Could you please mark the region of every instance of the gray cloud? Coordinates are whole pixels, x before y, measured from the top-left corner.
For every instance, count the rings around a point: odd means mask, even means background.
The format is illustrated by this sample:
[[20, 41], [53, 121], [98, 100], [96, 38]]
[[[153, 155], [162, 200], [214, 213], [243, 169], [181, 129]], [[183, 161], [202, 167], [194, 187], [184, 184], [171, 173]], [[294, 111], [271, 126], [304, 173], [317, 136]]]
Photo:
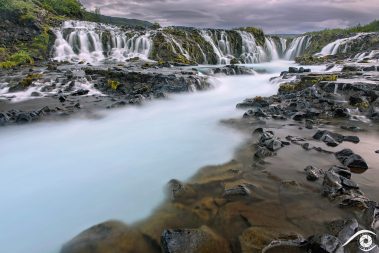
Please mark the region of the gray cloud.
[[346, 27], [362, 23], [366, 23], [378, 18], [379, 8], [378, 0], [317, 0], [313, 1], [305, 0], [187, 0], [133, 0], [129, 1], [121, 0], [82, 0], [83, 5], [88, 9], [92, 10], [99, 6], [103, 14], [122, 17], [143, 19], [154, 22], [158, 22], [164, 26], [177, 25], [201, 27], [230, 28], [245, 26], [255, 26], [263, 28], [267, 33], [299, 33], [327, 28], [342, 27]]

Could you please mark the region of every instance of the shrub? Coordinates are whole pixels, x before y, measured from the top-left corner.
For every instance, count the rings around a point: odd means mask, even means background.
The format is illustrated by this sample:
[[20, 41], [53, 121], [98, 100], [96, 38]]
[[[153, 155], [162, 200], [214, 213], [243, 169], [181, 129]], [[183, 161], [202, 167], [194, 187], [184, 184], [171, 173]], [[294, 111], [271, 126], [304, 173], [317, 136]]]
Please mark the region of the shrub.
[[108, 80], [107, 83], [110, 88], [115, 91], [116, 90], [117, 90], [120, 84], [119, 81], [112, 80]]

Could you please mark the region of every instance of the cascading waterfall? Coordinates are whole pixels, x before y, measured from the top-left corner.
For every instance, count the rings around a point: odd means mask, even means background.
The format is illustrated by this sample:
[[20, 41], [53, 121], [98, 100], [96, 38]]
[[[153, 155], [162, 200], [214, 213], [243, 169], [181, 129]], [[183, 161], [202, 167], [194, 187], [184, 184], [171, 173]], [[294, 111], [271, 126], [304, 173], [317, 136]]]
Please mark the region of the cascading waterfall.
[[[348, 45], [352, 42], [370, 33], [360, 33], [356, 35], [351, 37], [340, 39], [337, 40], [331, 43], [330, 43], [323, 48], [322, 48], [321, 52], [316, 55], [322, 56], [331, 55], [336, 55], [339, 51], [343, 51], [341, 52], [346, 53]], [[344, 47], [342, 50], [341, 47], [344, 46]]]
[[265, 44], [267, 52], [268, 51], [271, 60], [278, 60], [280, 58], [279, 55], [277, 46], [274, 40], [270, 37], [266, 37], [265, 40]]
[[306, 36], [302, 36], [295, 38], [294, 39], [286, 50], [284, 58], [288, 60], [293, 60], [297, 57], [304, 53], [304, 52], [309, 46], [311, 42], [311, 36], [305, 35]]
[[217, 45], [216, 46], [214, 39], [211, 37], [216, 37], [217, 39], [217, 32], [214, 36], [211, 31], [205, 30], [201, 30], [200, 33], [204, 40], [209, 43], [212, 47], [216, 55], [218, 60], [218, 64], [229, 64], [232, 57], [231, 56], [228, 52], [230, 53], [230, 45], [225, 34], [221, 33], [221, 39], [217, 41]]
[[108, 25], [82, 21], [65, 21], [61, 29], [55, 29], [56, 40], [54, 46], [54, 59], [58, 61], [65, 61], [78, 62], [82, 61], [92, 63], [98, 63], [104, 60], [123, 61], [134, 57], [138, 57], [148, 59], [151, 47], [150, 34], [149, 32], [140, 33], [133, 31], [123, 31], [117, 27]]
[[263, 48], [260, 46], [258, 46], [254, 37], [252, 34], [244, 31], [238, 31], [238, 32], [242, 39], [242, 53], [240, 57], [243, 61], [245, 63], [258, 63], [267, 60], [267, 55]]
[[[181, 55], [188, 60], [193, 60], [197, 59], [198, 63], [209, 64], [207, 63], [230, 64], [232, 59], [236, 59], [244, 63], [258, 63], [281, 59], [294, 60], [297, 56], [301, 55], [310, 44], [311, 36], [303, 36], [294, 38], [289, 46], [286, 39], [270, 36], [266, 36], [264, 40], [264, 45], [258, 44], [253, 34], [246, 31], [236, 30], [235, 31], [207, 29], [201, 30], [181, 30], [181, 35], [167, 32], [163, 29], [159, 29], [159, 33], [163, 34], [164, 39], [171, 47], [170, 49], [174, 54]], [[84, 21], [65, 21], [61, 28], [55, 29], [56, 39], [54, 44], [53, 59], [59, 61], [82, 62], [96, 64], [104, 62], [121, 62], [136, 57], [144, 59], [149, 59], [150, 54], [153, 44], [157, 32], [152, 30], [144, 31], [128, 30], [124, 30], [116, 26]], [[191, 38], [192, 35], [197, 36], [201, 36], [202, 43]], [[188, 40], [189, 47], [184, 48], [182, 43], [188, 43], [184, 40]], [[209, 50], [213, 51], [216, 59], [210, 54]], [[195, 31], [195, 35], [190, 33]], [[212, 58], [211, 62], [207, 61]]]

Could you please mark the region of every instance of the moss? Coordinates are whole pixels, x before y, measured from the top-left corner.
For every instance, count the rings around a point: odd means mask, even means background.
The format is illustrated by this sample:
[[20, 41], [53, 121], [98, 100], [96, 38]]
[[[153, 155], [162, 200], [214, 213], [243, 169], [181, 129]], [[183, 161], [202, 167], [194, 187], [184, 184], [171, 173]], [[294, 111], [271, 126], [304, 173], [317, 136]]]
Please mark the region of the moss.
[[235, 64], [239, 64], [239, 63], [238, 59], [234, 58], [232, 60], [231, 58], [230, 64], [234, 65]]
[[8, 53], [6, 48], [1, 48], [0, 46], [0, 62], [5, 61], [8, 57]]
[[354, 106], [355, 106], [360, 109], [362, 110], [366, 110], [369, 109], [370, 104], [368, 103], [370, 102], [364, 101], [363, 102], [355, 104]]
[[240, 28], [237, 30], [245, 31], [250, 33], [254, 36], [256, 40], [259, 45], [264, 46], [265, 44], [265, 35], [262, 29], [254, 27], [242, 27], [244, 28]]
[[120, 84], [120, 82], [115, 80], [108, 80], [107, 83], [110, 88], [115, 91], [119, 88]]
[[38, 74], [34, 73], [32, 74], [28, 74], [27, 77], [26, 77], [22, 80], [21, 80], [19, 84], [23, 87], [21, 88], [26, 88], [30, 86], [33, 82], [43, 77], [43, 75], [42, 74]]
[[11, 68], [19, 65], [30, 64], [34, 64], [34, 60], [33, 59], [29, 54], [28, 52], [21, 50], [7, 57], [5, 61], [1, 62], [0, 63], [0, 68]]
[[296, 90], [296, 85], [294, 84], [287, 83], [280, 85], [279, 90], [280, 93], [292, 92]]

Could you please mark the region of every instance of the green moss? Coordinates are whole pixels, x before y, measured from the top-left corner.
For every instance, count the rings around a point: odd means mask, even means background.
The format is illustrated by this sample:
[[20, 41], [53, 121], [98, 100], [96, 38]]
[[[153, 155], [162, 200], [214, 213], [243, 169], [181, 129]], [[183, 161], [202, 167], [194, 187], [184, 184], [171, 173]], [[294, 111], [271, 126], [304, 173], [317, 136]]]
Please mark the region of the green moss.
[[21, 84], [22, 88], [26, 88], [30, 86], [33, 82], [43, 77], [43, 75], [42, 74], [38, 74], [34, 73], [35, 74], [28, 74], [24, 79], [20, 81], [20, 86]]
[[115, 91], [117, 90], [120, 85], [120, 82], [115, 80], [108, 80], [107, 83], [110, 88]]
[[292, 92], [296, 90], [296, 84], [285, 83], [281, 85], [280, 84], [279, 91], [281, 93]]
[[34, 60], [33, 59], [29, 54], [28, 52], [21, 50], [7, 57], [5, 61], [1, 62], [0, 63], [0, 68], [11, 68], [20, 65], [30, 64], [34, 64]]
[[355, 104], [354, 106], [355, 106], [360, 109], [362, 110], [366, 110], [368, 109], [370, 105], [369, 102], [365, 101], [363, 101], [363, 102]]
[[239, 64], [239, 63], [238, 59], [234, 58], [232, 60], [231, 58], [230, 64], [234, 65], [235, 64]]
[[254, 37], [259, 45], [264, 46], [265, 44], [265, 35], [262, 29], [254, 27], [242, 27], [244, 28], [240, 28], [237, 30], [245, 31], [251, 33]]

